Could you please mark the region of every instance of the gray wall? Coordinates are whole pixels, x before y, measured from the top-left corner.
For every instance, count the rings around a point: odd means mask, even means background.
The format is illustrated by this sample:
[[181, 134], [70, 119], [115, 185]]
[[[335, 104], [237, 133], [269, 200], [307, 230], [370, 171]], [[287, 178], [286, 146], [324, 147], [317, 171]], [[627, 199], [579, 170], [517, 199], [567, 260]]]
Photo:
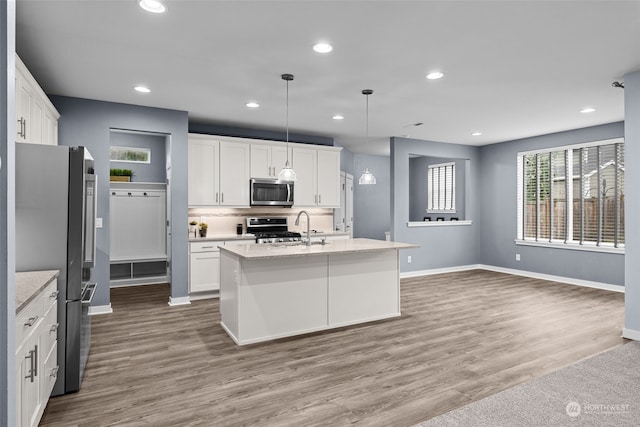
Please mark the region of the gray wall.
[[[354, 158], [354, 225], [353, 234], [354, 238], [368, 238], [384, 240], [386, 231], [390, 231], [390, 186], [391, 182], [390, 175], [389, 158], [385, 156], [368, 155], [355, 153]], [[358, 179], [366, 167], [376, 177], [377, 185], [358, 185]]]
[[161, 135], [134, 133], [119, 132], [111, 132], [110, 145], [113, 146], [139, 148], [147, 148], [151, 150], [151, 164], [110, 161], [111, 168], [130, 169], [135, 173], [131, 180], [135, 182], [151, 182], [166, 183], [166, 152], [165, 147], [166, 137]]
[[347, 149], [343, 147], [341, 151], [341, 171], [342, 171], [355, 177], [354, 168], [354, 153]]
[[[466, 182], [465, 178], [466, 172], [466, 159], [439, 158], [425, 156], [417, 156], [409, 159], [409, 170], [410, 176], [409, 185], [410, 221], [423, 221], [424, 217], [427, 216], [434, 220], [438, 217], [444, 217], [447, 221], [454, 217], [464, 221], [465, 218], [465, 202]], [[456, 212], [449, 214], [428, 214], [426, 211], [428, 204], [428, 165], [451, 162], [455, 162], [456, 186]]]
[[0, 143], [0, 306], [0, 426], [15, 426], [16, 391], [15, 366], [15, 260], [13, 248], [15, 247], [15, 183], [14, 179], [15, 163], [15, 8], [15, 0], [0, 1], [0, 85]]
[[[391, 137], [391, 207], [392, 239], [396, 241], [420, 244], [420, 248], [401, 251], [401, 272], [407, 272], [467, 265], [478, 263], [480, 247], [478, 243], [478, 232], [481, 219], [478, 207], [480, 190], [479, 181], [479, 147]], [[465, 217], [473, 221], [472, 225], [462, 225], [458, 224], [434, 227], [408, 227], [409, 215], [410, 182], [409, 161], [412, 154], [432, 157], [466, 159], [470, 161], [469, 169], [466, 174]], [[412, 264], [407, 263], [407, 255], [412, 255]]]
[[[172, 182], [170, 200], [172, 222], [178, 231], [184, 229], [188, 223], [187, 206], [187, 148], [188, 116], [186, 112], [66, 97], [50, 96], [52, 101], [61, 115], [59, 123], [59, 144], [71, 146], [82, 145], [87, 147], [95, 159], [95, 167], [98, 178], [98, 206], [97, 215], [103, 218], [103, 228], [97, 230], [96, 242], [97, 246], [96, 266], [93, 279], [98, 283], [97, 291], [93, 302], [94, 306], [108, 305], [110, 301], [109, 289], [109, 255], [110, 251], [109, 230], [109, 171], [110, 167], [109, 150], [111, 129], [119, 129], [166, 134], [170, 142], [169, 154], [171, 158], [172, 172]], [[179, 298], [188, 296], [188, 237], [186, 233], [173, 233], [170, 247], [172, 260], [171, 298]]]
[[[516, 199], [517, 195], [516, 178], [516, 157], [518, 152], [601, 140], [625, 136], [623, 122], [534, 137], [510, 142], [480, 147], [480, 169], [482, 173], [478, 176], [480, 193], [479, 206], [482, 216], [480, 224], [480, 240], [479, 263], [534, 272], [619, 285], [624, 285], [624, 254], [617, 254], [515, 245], [514, 241], [516, 237]], [[631, 144], [627, 141], [625, 148], [627, 158], [633, 158], [627, 150]], [[521, 261], [515, 262], [515, 253], [521, 254]], [[635, 218], [626, 211], [626, 218]], [[627, 185], [626, 189], [633, 189], [634, 185]]]
[[625, 86], [625, 158], [633, 160], [626, 163], [625, 176], [625, 188], [630, 189], [625, 195], [625, 216], [634, 220], [625, 222], [625, 249], [626, 253], [625, 274], [625, 315], [624, 336], [640, 341], [640, 220], [640, 193], [635, 187], [640, 181], [640, 168], [636, 165], [635, 160], [640, 159], [640, 70], [625, 76], [624, 80]]

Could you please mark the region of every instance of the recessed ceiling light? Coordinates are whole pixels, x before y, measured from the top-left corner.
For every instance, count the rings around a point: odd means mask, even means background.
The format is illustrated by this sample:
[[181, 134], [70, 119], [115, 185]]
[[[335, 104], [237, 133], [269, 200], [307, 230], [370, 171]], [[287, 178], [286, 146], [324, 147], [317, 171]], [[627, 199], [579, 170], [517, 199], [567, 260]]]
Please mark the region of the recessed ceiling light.
[[481, 136], [482, 134], [482, 132], [474, 132], [470, 135], [475, 136]]
[[250, 108], [258, 108], [260, 106], [257, 102], [251, 101], [246, 103], [246, 106]]
[[165, 5], [161, 2], [157, 0], [140, 0], [139, 2], [139, 6], [143, 9], [149, 12], [154, 13], [164, 13], [167, 9]]
[[579, 111], [582, 113], [591, 113], [596, 111], [596, 109], [592, 107], [586, 107], [582, 109]]
[[445, 75], [441, 72], [437, 71], [436, 72], [432, 72], [427, 75], [426, 78], [432, 80], [434, 80], [442, 78]]
[[320, 53], [327, 53], [332, 52], [333, 48], [330, 44], [323, 42], [322, 42], [315, 44], [313, 47], [314, 51]]
[[135, 86], [134, 88], [137, 92], [144, 93], [149, 93], [151, 92], [150, 89], [144, 86]]
[[337, 114], [332, 117], [335, 120], [342, 120], [345, 118], [342, 115], [338, 114]]

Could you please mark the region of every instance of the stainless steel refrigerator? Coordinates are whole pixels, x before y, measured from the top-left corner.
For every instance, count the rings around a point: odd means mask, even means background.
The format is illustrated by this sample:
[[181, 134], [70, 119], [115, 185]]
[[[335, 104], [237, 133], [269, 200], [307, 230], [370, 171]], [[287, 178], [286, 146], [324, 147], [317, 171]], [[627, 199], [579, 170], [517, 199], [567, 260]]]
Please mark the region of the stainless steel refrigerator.
[[16, 143], [16, 271], [57, 269], [61, 271], [58, 280], [59, 297], [58, 301], [58, 376], [52, 395], [58, 395], [79, 390], [90, 349], [90, 319], [88, 309], [95, 290], [95, 283], [91, 283], [91, 274], [95, 259], [96, 178], [94, 171], [93, 159], [86, 148]]

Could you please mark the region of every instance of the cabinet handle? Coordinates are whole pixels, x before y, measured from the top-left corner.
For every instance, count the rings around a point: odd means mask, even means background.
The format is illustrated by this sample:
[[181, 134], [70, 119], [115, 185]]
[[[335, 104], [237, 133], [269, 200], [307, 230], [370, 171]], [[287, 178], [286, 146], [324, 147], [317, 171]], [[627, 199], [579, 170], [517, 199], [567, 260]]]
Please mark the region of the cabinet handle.
[[58, 369], [59, 371], [59, 366], [57, 366], [51, 370], [50, 376], [55, 378], [56, 376], [57, 378]]
[[24, 359], [30, 359], [30, 365], [29, 374], [24, 377], [30, 379], [30, 382], [34, 383], [34, 355], [36, 351], [35, 349], [33, 350], [29, 350], [29, 355], [24, 357], [26, 358]]
[[221, 193], [221, 203], [224, 203], [224, 193]]
[[49, 297], [54, 299], [58, 299], [57, 298], [59, 294], [59, 290], [55, 290], [57, 291], [52, 292]]
[[202, 246], [202, 249], [212, 249], [215, 247], [211, 246]]
[[318, 204], [319, 204], [323, 203], [321, 201], [321, 194], [319, 194], [318, 197]]
[[218, 203], [218, 192], [216, 192], [216, 203]]
[[33, 376], [38, 376], [38, 345], [35, 345], [35, 352], [34, 369], [35, 375]]
[[55, 323], [57, 324], [52, 324], [50, 330], [50, 332], [57, 332], [57, 331], [59, 327], [59, 323]]
[[39, 316], [37, 315], [34, 317], [30, 317], [26, 323], [24, 323], [24, 326], [28, 326], [31, 327], [36, 323], [39, 318]]
[[314, 195], [314, 203], [317, 204], [318, 202], [318, 195], [316, 195], [318, 194]]

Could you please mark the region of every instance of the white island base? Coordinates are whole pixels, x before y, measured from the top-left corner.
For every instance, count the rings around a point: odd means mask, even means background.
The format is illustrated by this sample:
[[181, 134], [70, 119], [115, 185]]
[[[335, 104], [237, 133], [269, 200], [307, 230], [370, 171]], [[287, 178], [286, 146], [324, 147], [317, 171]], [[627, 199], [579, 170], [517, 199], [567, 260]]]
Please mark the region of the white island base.
[[334, 240], [326, 245], [300, 246], [281, 246], [245, 244], [221, 247], [220, 262], [221, 288], [220, 293], [221, 326], [238, 346], [366, 322], [400, 316], [399, 249], [417, 246], [400, 243], [363, 239]]

